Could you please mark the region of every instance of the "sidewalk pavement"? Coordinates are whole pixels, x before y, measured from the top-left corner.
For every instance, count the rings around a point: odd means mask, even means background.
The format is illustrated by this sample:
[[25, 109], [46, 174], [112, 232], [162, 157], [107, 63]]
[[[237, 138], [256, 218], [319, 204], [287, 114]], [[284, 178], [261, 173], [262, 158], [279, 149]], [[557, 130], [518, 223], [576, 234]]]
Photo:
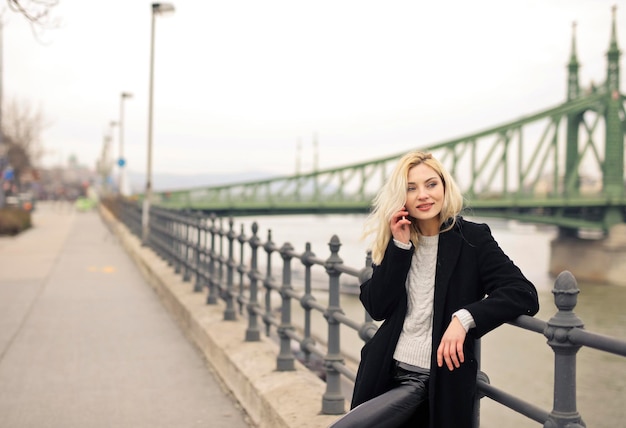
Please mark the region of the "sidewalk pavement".
[[185, 337], [117, 240], [105, 227], [97, 212], [76, 212], [69, 206], [39, 203], [33, 217], [34, 227], [16, 237], [0, 237], [0, 428], [54, 427], [67, 428], [133, 427], [170, 428], [192, 427], [237, 428], [250, 427], [249, 419], [222, 386], [200, 353]]

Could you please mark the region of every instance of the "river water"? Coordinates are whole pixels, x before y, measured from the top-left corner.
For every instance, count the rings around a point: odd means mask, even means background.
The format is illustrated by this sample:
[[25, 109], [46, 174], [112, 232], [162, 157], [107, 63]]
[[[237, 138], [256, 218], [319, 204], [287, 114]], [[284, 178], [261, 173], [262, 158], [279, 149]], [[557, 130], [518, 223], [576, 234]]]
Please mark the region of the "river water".
[[[544, 336], [507, 325], [503, 325], [482, 339], [482, 370], [489, 376], [491, 384], [548, 411], [552, 410], [553, 394], [554, 355]], [[342, 244], [339, 254], [346, 265], [359, 268], [365, 266], [365, 244], [360, 238], [365, 217], [361, 215], [303, 215], [299, 216], [275, 216], [234, 219], [237, 232], [243, 223], [246, 236], [251, 234], [250, 226], [253, 220], [259, 224], [259, 237], [265, 242], [268, 230], [272, 230], [272, 239], [279, 247], [286, 242], [291, 243], [297, 252], [304, 252], [306, 242], [310, 242], [316, 256], [324, 259], [331, 255], [327, 245], [332, 235], [337, 235]], [[577, 353], [577, 399], [578, 409], [588, 427], [611, 428], [626, 426], [626, 358], [583, 348]], [[493, 235], [502, 248], [535, 285], [539, 292], [541, 308], [536, 318], [547, 320], [557, 312], [551, 291], [555, 279], [548, 275], [550, 244], [556, 233], [555, 228], [523, 224], [512, 221], [488, 219]], [[585, 324], [587, 330], [626, 340], [626, 287], [578, 282], [580, 293], [575, 311]], [[481, 401], [481, 428], [535, 427], [540, 425], [486, 398]], [[342, 326], [341, 339], [343, 352], [356, 361], [362, 344], [356, 333]], [[341, 307], [353, 319], [360, 321], [364, 320], [364, 312], [356, 294], [342, 294]], [[325, 338], [327, 329], [324, 318], [314, 315], [313, 330], [320, 338]], [[321, 267], [313, 272], [317, 287], [323, 289], [327, 280]], [[302, 267], [297, 261], [292, 263], [294, 282], [302, 277]], [[356, 279], [341, 275], [342, 285], [355, 287], [359, 284]], [[298, 304], [293, 304], [294, 324], [303, 319]], [[319, 290], [314, 294], [321, 303], [326, 303], [324, 290]], [[265, 256], [261, 251], [259, 257], [259, 269], [264, 272]], [[275, 276], [280, 274], [280, 259], [273, 261]]]

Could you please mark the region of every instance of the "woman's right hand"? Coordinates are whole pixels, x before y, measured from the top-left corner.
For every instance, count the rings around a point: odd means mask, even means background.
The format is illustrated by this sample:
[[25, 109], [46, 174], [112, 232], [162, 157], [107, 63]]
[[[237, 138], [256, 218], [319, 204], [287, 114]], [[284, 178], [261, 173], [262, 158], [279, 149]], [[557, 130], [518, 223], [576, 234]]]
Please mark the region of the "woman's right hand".
[[407, 218], [409, 213], [403, 206], [402, 209], [392, 215], [390, 222], [390, 227], [393, 238], [401, 242], [406, 244], [410, 243], [410, 229], [411, 221]]

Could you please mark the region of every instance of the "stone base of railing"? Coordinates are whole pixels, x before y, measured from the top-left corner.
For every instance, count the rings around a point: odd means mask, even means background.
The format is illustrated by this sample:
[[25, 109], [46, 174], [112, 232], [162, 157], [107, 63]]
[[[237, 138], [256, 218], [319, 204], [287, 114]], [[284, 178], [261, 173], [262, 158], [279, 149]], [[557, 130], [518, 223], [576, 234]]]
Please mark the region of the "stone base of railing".
[[592, 240], [569, 237], [557, 237], [551, 243], [550, 274], [555, 276], [565, 270], [569, 271], [581, 282], [602, 283], [626, 286], [626, 224], [619, 224], [612, 227], [607, 237], [602, 239]]
[[315, 428], [329, 426], [338, 416], [320, 415], [325, 383], [296, 360], [294, 371], [280, 372], [276, 370], [278, 349], [277, 344], [264, 337], [258, 342], [245, 342], [246, 323], [242, 321], [224, 321], [224, 306], [222, 301], [215, 305], [206, 305], [206, 294], [194, 292], [193, 286], [174, 273], [172, 268], [147, 247], [141, 245], [141, 240], [129, 232], [127, 228], [116, 220], [106, 208], [100, 207], [102, 218], [110, 227], [160, 298], [164, 306], [174, 317], [186, 335], [204, 355], [208, 363], [225, 387], [247, 414], [254, 425], [260, 428]]

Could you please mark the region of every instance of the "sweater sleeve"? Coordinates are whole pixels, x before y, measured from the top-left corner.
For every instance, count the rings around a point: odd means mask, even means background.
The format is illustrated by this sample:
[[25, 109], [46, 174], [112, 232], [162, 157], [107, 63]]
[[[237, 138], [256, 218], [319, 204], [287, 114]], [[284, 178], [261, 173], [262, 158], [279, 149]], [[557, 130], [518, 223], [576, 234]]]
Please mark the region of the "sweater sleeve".
[[402, 296], [406, 294], [405, 287], [406, 278], [410, 267], [411, 260], [414, 250], [413, 246], [408, 250], [400, 248], [390, 240], [386, 250], [385, 255], [381, 264], [374, 267], [371, 278], [361, 285], [360, 300], [367, 311], [374, 320], [380, 321], [389, 317], [397, 307], [402, 300]]
[[474, 328], [476, 325], [472, 315], [471, 314], [467, 309], [461, 309], [452, 314], [452, 318], [457, 317], [461, 323], [467, 333], [468, 332], [470, 328]]
[[538, 312], [539, 308], [537, 291], [533, 285], [503, 251], [494, 239], [488, 226], [483, 223], [481, 237], [477, 243], [478, 247], [478, 265], [480, 279], [486, 298], [480, 300], [465, 307], [472, 315], [476, 326], [474, 331], [478, 338], [495, 328], [506, 322], [511, 321], [521, 315], [533, 316]]

